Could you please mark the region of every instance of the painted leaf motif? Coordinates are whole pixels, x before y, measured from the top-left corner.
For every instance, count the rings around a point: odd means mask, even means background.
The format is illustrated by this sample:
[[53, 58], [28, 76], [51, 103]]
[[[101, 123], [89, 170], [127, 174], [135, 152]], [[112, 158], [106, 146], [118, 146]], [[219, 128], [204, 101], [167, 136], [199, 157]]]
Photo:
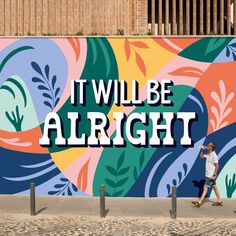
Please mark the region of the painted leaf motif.
[[88, 169], [90, 158], [84, 165], [81, 169], [77, 179], [77, 187], [83, 191], [85, 191], [87, 187], [88, 175]]
[[37, 77], [33, 77], [32, 80], [32, 82], [37, 83], [44, 83], [45, 85], [45, 82], [41, 79]]
[[126, 168], [122, 168], [118, 173], [119, 176], [124, 174], [128, 172], [130, 168], [131, 167], [124, 167]]
[[53, 187], [57, 188], [61, 188], [65, 186], [65, 184], [57, 184]]
[[52, 100], [52, 98], [49, 94], [45, 93], [41, 94], [44, 96], [42, 97], [48, 98]]
[[69, 187], [68, 188], [68, 192], [67, 190], [68, 196], [72, 196], [72, 193]]
[[72, 187], [75, 193], [76, 192], [78, 191], [78, 188], [73, 184], [72, 183]]
[[60, 98], [57, 98], [55, 104], [56, 107], [58, 103], [60, 99]]
[[119, 158], [117, 164], [117, 170], [119, 170], [123, 164], [124, 163], [125, 153], [124, 151]]
[[78, 38], [68, 38], [68, 40], [74, 51], [76, 59], [76, 61], [78, 61], [80, 54], [80, 43]]
[[116, 183], [116, 187], [119, 187], [123, 185], [127, 182], [128, 178], [127, 176], [126, 178], [124, 178], [120, 180]]
[[110, 166], [106, 166], [107, 171], [111, 174], [111, 175], [116, 176], [117, 174], [116, 170], [112, 167]]
[[52, 88], [54, 89], [57, 78], [56, 76], [53, 76], [52, 81]]
[[129, 43], [136, 47], [141, 48], [149, 48], [147, 44], [143, 42], [139, 41], [135, 41], [137, 42], [131, 42]]
[[121, 196], [121, 195], [123, 191], [124, 190], [119, 190], [121, 191], [118, 191], [112, 194], [112, 197], [117, 197]]
[[220, 47], [226, 40], [226, 38], [211, 38], [208, 43], [205, 53], [205, 55], [206, 55], [211, 52], [212, 52]]
[[61, 178], [59, 179], [63, 182], [68, 182], [68, 179], [66, 178]]
[[174, 71], [168, 73], [171, 75], [176, 76], [183, 76], [194, 77], [201, 78], [204, 72], [201, 70], [197, 68], [193, 67], [181, 67], [183, 68], [179, 68]]
[[31, 65], [34, 70], [38, 73], [43, 76], [43, 75], [42, 71], [40, 67], [36, 62], [32, 62]]
[[45, 90], [49, 91], [50, 90], [46, 87], [42, 85], [39, 85], [38, 88], [40, 90]]
[[230, 55], [230, 51], [228, 47], [226, 47], [226, 56], [229, 57]]
[[141, 154], [140, 161], [139, 160], [140, 171], [141, 171], [144, 163], [145, 157], [145, 155], [144, 150]]
[[59, 95], [60, 88], [57, 88], [55, 93], [55, 97], [57, 97], [58, 93]]
[[53, 109], [52, 105], [47, 101], [44, 101], [44, 104], [50, 108]]
[[131, 53], [131, 50], [129, 42], [127, 38], [126, 37], [124, 45], [126, 57], [127, 61], [129, 61]]
[[58, 191], [49, 191], [48, 194], [51, 195], [55, 195], [60, 192]]
[[145, 77], [146, 75], [146, 67], [144, 62], [141, 56], [136, 52], [135, 51], [136, 61], [136, 62], [139, 68], [143, 74]]
[[109, 179], [104, 179], [105, 181], [110, 187], [115, 188], [116, 187], [116, 183], [113, 181]]
[[45, 73], [48, 80], [49, 80], [49, 65], [46, 65], [45, 68]]

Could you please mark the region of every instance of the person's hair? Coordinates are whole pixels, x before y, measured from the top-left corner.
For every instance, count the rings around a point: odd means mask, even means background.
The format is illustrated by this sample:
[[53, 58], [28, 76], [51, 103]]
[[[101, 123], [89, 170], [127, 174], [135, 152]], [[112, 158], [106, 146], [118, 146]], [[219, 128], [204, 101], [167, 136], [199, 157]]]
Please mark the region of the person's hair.
[[211, 145], [213, 151], [215, 151], [216, 147], [216, 144], [212, 142]]

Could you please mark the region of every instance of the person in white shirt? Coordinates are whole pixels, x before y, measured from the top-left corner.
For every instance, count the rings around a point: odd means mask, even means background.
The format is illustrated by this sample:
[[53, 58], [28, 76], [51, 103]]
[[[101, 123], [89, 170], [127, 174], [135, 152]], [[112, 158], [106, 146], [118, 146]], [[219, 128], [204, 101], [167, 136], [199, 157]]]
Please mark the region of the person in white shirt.
[[[216, 185], [216, 179], [217, 173], [219, 168], [218, 157], [215, 151], [216, 147], [217, 146], [213, 143], [209, 143], [205, 148], [204, 145], [201, 149], [200, 158], [202, 159], [206, 159], [205, 174], [206, 179], [203, 192], [200, 199], [198, 201], [194, 201], [192, 202], [196, 207], [200, 207], [202, 204], [205, 197], [207, 193], [209, 188], [211, 188], [213, 189], [215, 193], [217, 198], [217, 202], [212, 205], [215, 206], [222, 206], [223, 204], [222, 200], [221, 199], [219, 191]], [[204, 154], [204, 150], [207, 149], [208, 153], [206, 154]]]

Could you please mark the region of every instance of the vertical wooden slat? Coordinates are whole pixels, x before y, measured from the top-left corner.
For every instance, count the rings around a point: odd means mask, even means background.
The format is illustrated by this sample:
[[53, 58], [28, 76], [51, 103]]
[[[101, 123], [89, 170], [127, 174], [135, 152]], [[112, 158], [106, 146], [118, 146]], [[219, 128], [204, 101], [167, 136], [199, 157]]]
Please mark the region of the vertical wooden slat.
[[43, 17], [42, 15], [43, 21], [43, 34], [47, 35], [48, 33], [48, 0], [43, 0]]
[[30, 33], [30, 0], [24, 0], [24, 24], [23, 28], [24, 32], [24, 35], [29, 35]]
[[62, 0], [56, 0], [56, 33], [60, 35], [62, 34], [62, 9], [61, 5], [62, 7], [61, 3], [62, 5]]
[[158, 9], [158, 35], [162, 35], [162, 0], [159, 0]]
[[200, 35], [203, 35], [204, 33], [204, 0], [200, 0], [200, 30], [199, 31]]
[[68, 33], [68, 1], [66, 0], [62, 0], [62, 34], [67, 35]]
[[55, 1], [57, 0], [49, 0], [48, 7], [49, 5], [48, 18], [48, 30], [50, 34], [54, 35], [56, 32], [55, 33], [56, 19], [55, 21], [56, 15], [56, 3]]
[[165, 28], [164, 26], [165, 33], [164, 31], [165, 35], [169, 35], [169, 0], [165, 0]]
[[183, 35], [183, 0], [179, 0], [179, 26], [178, 24], [179, 31], [179, 35]]
[[234, 12], [233, 10], [234, 14], [233, 12], [234, 16], [233, 18], [235, 19], [233, 19], [234, 27], [234, 35], [236, 35], [236, 0], [234, 0], [233, 5]]
[[171, 31], [173, 35], [176, 35], [177, 32], [175, 31], [177, 30], [176, 23], [176, 0], [172, 0], [172, 21], [171, 28], [172, 30]]
[[227, 35], [231, 35], [231, 9], [230, 4], [231, 6], [231, 0], [227, 0]]
[[36, 33], [36, 0], [30, 0], [30, 35], [35, 35]]
[[0, 28], [0, 35], [4, 35], [5, 31], [5, 28], [4, 30], [5, 26], [5, 19], [4, 15], [5, 7], [4, 1], [0, 1], [0, 23], [1, 21]]
[[217, 6], [217, 0], [214, 0], [213, 3], [213, 33], [215, 34], [219, 33], [217, 31], [217, 9], [218, 11]]
[[17, 27], [18, 35], [23, 35], [24, 31], [23, 27], [24, 23], [24, 0], [17, 0], [17, 8], [18, 8], [17, 12], [17, 16], [18, 20], [17, 23]]
[[196, 6], [197, 2], [196, 1], [198, 0], [193, 0], [193, 7], [192, 11], [193, 19], [193, 27], [192, 25], [193, 31], [193, 35], [196, 35], [197, 33], [197, 21], [196, 23], [197, 17], [197, 4]]
[[155, 28], [155, 0], [152, 0], [151, 2], [152, 6], [151, 7], [151, 31], [153, 35], [156, 35]]
[[186, 0], [186, 34], [189, 35], [190, 35], [190, 0]]
[[207, 3], [206, 8], [207, 6], [206, 13], [206, 34], [209, 35], [210, 33], [210, 29], [211, 31], [210, 27], [210, 23], [211, 23], [210, 19], [211, 15], [210, 16], [211, 10], [211, 2], [210, 1], [212, 0], [207, 0]]
[[11, 34], [12, 36], [17, 35], [17, 1], [15, 0], [11, 0]]
[[74, 0], [68, 0], [68, 34], [70, 35], [74, 34]]
[[79, 15], [79, 2], [78, 0], [74, 0], [74, 30], [75, 34], [79, 34], [77, 33], [82, 30], [80, 28], [80, 24], [79, 20], [80, 22]]
[[221, 6], [220, 15], [220, 34], [224, 34], [224, 0], [220, 0], [220, 8]]
[[10, 28], [11, 24], [11, 4], [10, 0], [5, 0], [5, 14], [4, 12], [5, 18], [5, 35], [10, 35], [11, 29], [10, 31], [11, 26]]

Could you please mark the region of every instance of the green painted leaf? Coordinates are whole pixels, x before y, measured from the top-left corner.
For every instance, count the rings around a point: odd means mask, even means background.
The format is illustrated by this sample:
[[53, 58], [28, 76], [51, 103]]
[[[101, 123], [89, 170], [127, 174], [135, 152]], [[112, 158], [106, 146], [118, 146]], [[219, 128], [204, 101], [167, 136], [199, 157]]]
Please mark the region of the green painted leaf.
[[124, 163], [125, 155], [125, 150], [121, 155], [118, 160], [117, 166], [117, 170], [119, 170], [123, 164]]
[[119, 191], [117, 191], [111, 195], [113, 196], [111, 197], [117, 197], [121, 196], [121, 195], [123, 191], [123, 190]]
[[112, 175], [115, 176], [117, 176], [117, 172], [114, 168], [110, 166], [106, 166], [107, 171]]
[[206, 56], [208, 53], [212, 52], [220, 47], [222, 46], [220, 45], [224, 45], [224, 42], [228, 39], [224, 38], [211, 38], [208, 43], [205, 53]]
[[118, 181], [116, 185], [116, 187], [119, 187], [123, 185], [127, 182], [128, 178], [127, 176], [126, 178], [124, 178]]
[[131, 167], [124, 167], [126, 168], [122, 168], [118, 173], [118, 176], [122, 175], [128, 172], [130, 168]]
[[107, 179], [104, 179], [107, 184], [111, 187], [115, 188], [116, 187], [116, 183], [115, 182], [111, 180], [106, 178]]
[[144, 150], [143, 150], [140, 157], [139, 168], [140, 166], [140, 170], [141, 172], [144, 162], [145, 158], [145, 154]]
[[209, 63], [213, 62], [224, 49], [230, 42], [234, 38], [230, 37], [213, 37], [215, 38], [210, 37], [206, 37], [199, 40], [189, 46], [179, 53], [179, 56], [190, 59], [191, 60], [203, 62], [209, 62]]
[[138, 168], [134, 167], [133, 174], [134, 180], [137, 180], [138, 176], [137, 169]]

